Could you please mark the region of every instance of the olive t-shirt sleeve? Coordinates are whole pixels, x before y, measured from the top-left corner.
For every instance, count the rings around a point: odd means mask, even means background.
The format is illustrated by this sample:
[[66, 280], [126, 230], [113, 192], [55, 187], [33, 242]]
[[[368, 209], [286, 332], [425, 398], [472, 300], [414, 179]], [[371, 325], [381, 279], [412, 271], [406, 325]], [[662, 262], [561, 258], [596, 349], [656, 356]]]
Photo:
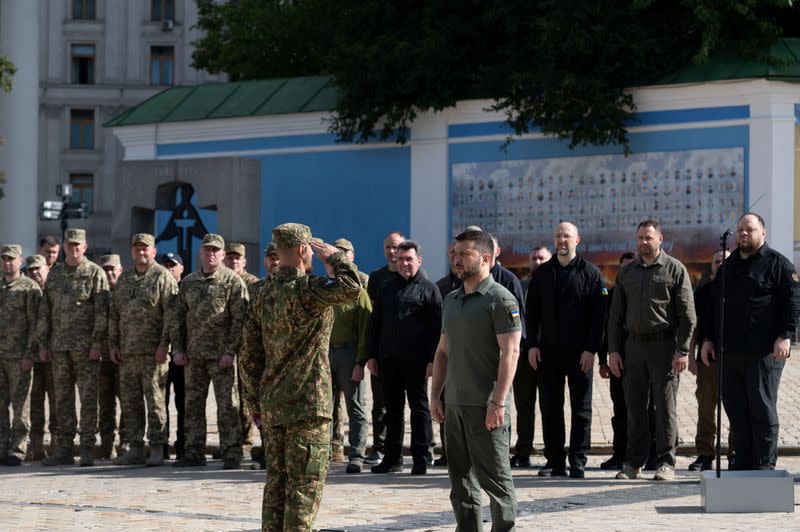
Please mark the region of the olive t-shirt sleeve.
[[510, 298], [498, 298], [495, 302], [493, 310], [492, 318], [496, 335], [519, 331], [521, 330], [520, 312], [518, 302], [512, 297]]

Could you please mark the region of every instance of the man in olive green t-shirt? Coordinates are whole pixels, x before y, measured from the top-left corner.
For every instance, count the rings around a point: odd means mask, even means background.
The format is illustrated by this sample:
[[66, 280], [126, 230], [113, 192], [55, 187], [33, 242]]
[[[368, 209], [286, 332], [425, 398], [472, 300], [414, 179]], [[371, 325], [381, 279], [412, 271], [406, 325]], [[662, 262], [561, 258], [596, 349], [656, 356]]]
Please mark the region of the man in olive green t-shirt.
[[[509, 291], [494, 281], [489, 271], [495, 247], [489, 234], [479, 231], [466, 231], [456, 237], [454, 268], [456, 273], [464, 282], [462, 287], [447, 296], [444, 303], [442, 330], [434, 361], [431, 407], [433, 420], [445, 424], [445, 436], [448, 453], [448, 470], [451, 482], [451, 498], [458, 529], [464, 531], [482, 531], [480, 486], [489, 495], [493, 532], [515, 530], [516, 500], [508, 455], [510, 435], [510, 390], [518, 361], [521, 332], [518, 302]], [[439, 398], [445, 388], [445, 408]]]

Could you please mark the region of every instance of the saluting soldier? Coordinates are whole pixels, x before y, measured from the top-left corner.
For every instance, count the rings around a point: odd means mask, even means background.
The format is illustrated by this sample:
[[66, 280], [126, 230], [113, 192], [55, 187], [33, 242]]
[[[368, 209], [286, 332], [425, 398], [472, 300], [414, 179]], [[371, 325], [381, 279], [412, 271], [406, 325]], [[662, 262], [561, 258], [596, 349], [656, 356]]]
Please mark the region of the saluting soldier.
[[210, 382], [212, 381], [216, 400], [221, 455], [224, 469], [235, 469], [239, 467], [242, 455], [241, 421], [238, 414], [239, 404], [235, 358], [241, 347], [242, 329], [248, 301], [247, 289], [242, 278], [223, 264], [225, 241], [220, 235], [209, 233], [203, 237], [200, 253], [201, 268], [183, 279], [175, 306], [175, 329], [173, 334], [174, 364], [185, 366], [186, 393], [185, 398], [186, 416], [185, 420], [186, 446], [183, 457], [172, 464], [177, 467], [201, 466], [206, 464], [205, 449], [207, 432], [205, 407]]
[[[167, 441], [167, 411], [164, 397], [168, 368], [167, 357], [170, 344], [170, 328], [171, 306], [178, 291], [178, 284], [168, 270], [154, 261], [157, 252], [153, 235], [145, 233], [133, 235], [131, 253], [135, 267], [123, 273], [113, 294], [109, 322], [110, 354], [113, 361], [119, 366], [121, 405], [130, 444], [129, 452], [113, 461], [118, 465], [146, 464], [152, 466], [163, 465], [164, 445]], [[150, 456], [145, 461], [144, 444], [145, 424], [150, 448]], [[145, 416], [145, 402], [147, 406], [147, 416]]]
[[[333, 306], [355, 302], [361, 288], [355, 267], [339, 249], [312, 238], [310, 227], [289, 222], [273, 229], [272, 237], [280, 259], [280, 268], [275, 278], [258, 293], [248, 312], [240, 360], [245, 396], [253, 405], [259, 405], [267, 442], [267, 471], [262, 510], [262, 531], [310, 531], [320, 503], [328, 466], [332, 404], [330, 367], [328, 357], [329, 340], [334, 319]], [[332, 267], [332, 278], [309, 275], [313, 252]]]
[[77, 384], [80, 401], [80, 466], [94, 465], [92, 450], [96, 441], [98, 414], [98, 375], [102, 344], [106, 339], [109, 290], [106, 276], [101, 267], [85, 258], [87, 246], [85, 229], [66, 229], [65, 234], [65, 261], [52, 268], [43, 295], [37, 327], [39, 354], [41, 361], [52, 360], [55, 385], [58, 426], [57, 447], [53, 455], [41, 461], [46, 466], [73, 464], [72, 447], [78, 424], [76, 414], [75, 385]]
[[[3, 282], [0, 288], [0, 303], [4, 316], [0, 321], [0, 413], [4, 416], [0, 420], [0, 465], [20, 466], [26, 454], [28, 434], [30, 428], [29, 397], [33, 364], [36, 357], [34, 333], [41, 294], [41, 289], [33, 280], [21, 275], [22, 249], [20, 245], [11, 244], [0, 247], [0, 256], [2, 260]], [[9, 424], [9, 410], [13, 411], [13, 416]]]

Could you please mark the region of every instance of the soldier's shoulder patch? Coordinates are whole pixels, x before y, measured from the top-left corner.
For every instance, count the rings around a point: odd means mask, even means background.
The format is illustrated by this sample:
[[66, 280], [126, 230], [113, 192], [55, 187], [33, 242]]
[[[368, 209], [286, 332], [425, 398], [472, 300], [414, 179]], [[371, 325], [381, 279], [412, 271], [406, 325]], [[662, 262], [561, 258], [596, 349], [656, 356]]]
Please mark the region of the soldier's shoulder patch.
[[602, 297], [603, 296], [608, 296], [609, 294], [608, 289], [605, 287], [604, 286], [601, 290]]

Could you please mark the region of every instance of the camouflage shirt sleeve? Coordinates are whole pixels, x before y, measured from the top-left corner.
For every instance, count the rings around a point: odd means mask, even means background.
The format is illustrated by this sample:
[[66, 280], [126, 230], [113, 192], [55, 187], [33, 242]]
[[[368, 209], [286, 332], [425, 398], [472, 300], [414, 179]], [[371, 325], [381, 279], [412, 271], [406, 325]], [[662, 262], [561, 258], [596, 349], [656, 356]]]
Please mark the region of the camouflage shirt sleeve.
[[28, 334], [25, 358], [34, 362], [38, 360], [37, 348], [38, 344], [36, 330], [38, 322], [38, 315], [40, 306], [42, 299], [42, 290], [37, 286], [27, 291], [26, 311], [27, 315], [28, 330]]
[[173, 344], [173, 353], [186, 353], [186, 307], [185, 292], [179, 288], [178, 294], [173, 298], [171, 328], [172, 332], [171, 337]]
[[36, 336], [39, 349], [50, 349], [51, 331], [51, 320], [52, 304], [49, 287], [46, 283], [39, 307], [37, 319], [37, 331]]
[[94, 301], [94, 318], [92, 334], [92, 348], [101, 348], [107, 339], [109, 299], [110, 294], [108, 281], [100, 268], [94, 276], [92, 289]]
[[266, 354], [262, 340], [262, 327], [260, 317], [256, 314], [260, 308], [259, 300], [263, 291], [258, 291], [247, 311], [242, 336], [242, 347], [239, 354], [238, 366], [240, 371], [240, 375], [244, 400], [256, 410], [260, 410], [260, 381], [266, 367]]
[[229, 339], [224, 354], [236, 357], [235, 356], [240, 352], [242, 344], [242, 333], [249, 300], [247, 287], [244, 281], [237, 274], [236, 279], [237, 281], [231, 291], [228, 302], [231, 318], [230, 322]]
[[109, 350], [115, 349], [119, 349], [120, 345], [120, 333], [119, 324], [120, 314], [118, 304], [119, 306], [119, 298], [115, 293], [110, 294], [111, 302], [109, 307], [108, 328]]
[[338, 305], [355, 302], [358, 298], [361, 285], [355, 265], [347, 259], [343, 252], [337, 252], [328, 257], [327, 261], [333, 268], [333, 277], [313, 277], [308, 284], [308, 288], [311, 298], [326, 305]]
[[178, 287], [177, 283], [173, 277], [169, 274], [162, 277], [162, 281], [160, 299], [159, 303], [161, 307], [163, 318], [163, 323], [161, 337], [158, 347], [167, 350], [171, 344], [174, 327], [172, 322], [175, 318], [174, 313], [174, 308], [177, 303]]

